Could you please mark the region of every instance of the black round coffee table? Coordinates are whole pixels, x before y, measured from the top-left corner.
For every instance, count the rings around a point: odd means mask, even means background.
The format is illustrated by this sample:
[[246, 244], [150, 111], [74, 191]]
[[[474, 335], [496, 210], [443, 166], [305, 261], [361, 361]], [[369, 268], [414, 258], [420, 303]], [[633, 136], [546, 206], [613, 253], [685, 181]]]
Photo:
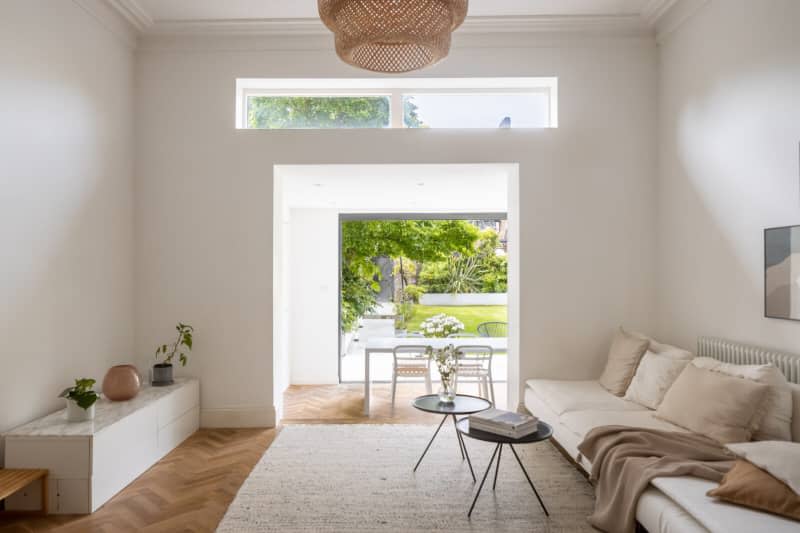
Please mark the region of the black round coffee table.
[[457, 431], [460, 435], [488, 442], [496, 443], [497, 445], [491, 458], [468, 513], [468, 517], [470, 517], [496, 456], [497, 458], [493, 487], [495, 491], [503, 445], [508, 445], [515, 457], [527, 480], [538, 500], [545, 514], [549, 517], [549, 512], [521, 461], [514, 447], [515, 444], [524, 444], [540, 442], [549, 439], [553, 433], [552, 427], [543, 421], [539, 421], [537, 431], [518, 439], [474, 429], [470, 429], [469, 420], [465, 417], [458, 421], [456, 425]]
[[[457, 422], [456, 415], [467, 415], [483, 411], [492, 407], [492, 403], [485, 399], [476, 396], [457, 394], [453, 402], [446, 403], [440, 401], [438, 395], [433, 394], [417, 397], [411, 404], [416, 408], [425, 412], [444, 415], [440, 423], [412, 471], [416, 471], [445, 421], [451, 417], [455, 426]], [[466, 459], [474, 482], [477, 482], [466, 447], [460, 432], [457, 429], [456, 434], [462, 456], [462, 460]]]

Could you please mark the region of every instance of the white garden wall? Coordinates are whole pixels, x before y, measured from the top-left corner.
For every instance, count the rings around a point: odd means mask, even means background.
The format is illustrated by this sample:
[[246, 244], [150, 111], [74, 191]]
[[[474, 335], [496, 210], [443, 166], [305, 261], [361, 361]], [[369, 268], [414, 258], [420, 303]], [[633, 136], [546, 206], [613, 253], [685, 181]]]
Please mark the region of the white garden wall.
[[420, 296], [420, 304], [434, 306], [463, 306], [486, 305], [507, 305], [508, 301], [508, 297], [507, 293], [470, 293], [462, 294], [440, 293], [426, 293]]

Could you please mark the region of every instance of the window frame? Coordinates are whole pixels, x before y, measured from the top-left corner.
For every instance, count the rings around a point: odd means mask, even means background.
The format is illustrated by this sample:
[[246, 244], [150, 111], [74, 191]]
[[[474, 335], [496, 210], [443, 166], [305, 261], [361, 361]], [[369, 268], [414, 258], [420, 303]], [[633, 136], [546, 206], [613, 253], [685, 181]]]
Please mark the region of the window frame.
[[254, 78], [241, 78], [236, 80], [236, 129], [262, 129], [248, 127], [248, 102], [250, 97], [311, 97], [315, 96], [330, 97], [389, 97], [390, 109], [389, 127], [373, 129], [415, 129], [406, 127], [404, 121], [403, 96], [412, 94], [485, 95], [507, 94], [524, 95], [535, 93], [544, 93], [548, 95], [548, 125], [541, 129], [558, 128], [558, 81], [556, 77], [514, 77], [510, 78], [406, 78], [402, 79], [384, 78], [293, 79], [283, 78], [264, 79]]

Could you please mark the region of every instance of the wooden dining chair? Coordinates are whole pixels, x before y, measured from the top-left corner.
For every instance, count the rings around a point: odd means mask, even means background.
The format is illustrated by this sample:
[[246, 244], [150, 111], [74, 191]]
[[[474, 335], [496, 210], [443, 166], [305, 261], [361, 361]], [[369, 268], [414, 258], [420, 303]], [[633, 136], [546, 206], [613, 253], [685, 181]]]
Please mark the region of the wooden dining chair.
[[430, 359], [427, 354], [428, 345], [407, 345], [405, 346], [398, 346], [393, 349], [393, 365], [391, 395], [392, 410], [394, 409], [396, 393], [397, 383], [399, 377], [423, 377], [425, 381], [427, 394], [432, 394], [432, 387], [430, 369]]
[[490, 400], [494, 405], [495, 399], [492, 375], [492, 369], [493, 347], [486, 345], [463, 345], [455, 347], [458, 357], [456, 368], [456, 391], [458, 391], [457, 383], [460, 379], [466, 377], [476, 378], [479, 390], [479, 395]]

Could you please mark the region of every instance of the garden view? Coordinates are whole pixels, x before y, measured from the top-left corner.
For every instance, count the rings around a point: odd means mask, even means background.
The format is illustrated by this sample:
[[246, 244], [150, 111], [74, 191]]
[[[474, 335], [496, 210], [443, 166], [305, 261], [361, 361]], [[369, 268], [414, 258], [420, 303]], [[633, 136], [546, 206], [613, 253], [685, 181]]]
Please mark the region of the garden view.
[[[492, 294], [505, 293], [507, 289], [507, 259], [505, 255], [504, 222], [493, 220], [359, 220], [342, 222], [341, 326], [344, 333], [357, 329], [360, 318], [373, 314], [378, 307], [382, 287], [389, 287], [397, 334], [426, 332], [422, 326], [424, 321], [441, 314], [454, 317], [462, 324], [464, 333], [474, 333], [481, 322], [507, 322], [507, 305], [442, 305], [426, 304], [426, 295]], [[387, 280], [387, 270], [380, 267], [388, 261], [391, 266], [391, 274]]]

